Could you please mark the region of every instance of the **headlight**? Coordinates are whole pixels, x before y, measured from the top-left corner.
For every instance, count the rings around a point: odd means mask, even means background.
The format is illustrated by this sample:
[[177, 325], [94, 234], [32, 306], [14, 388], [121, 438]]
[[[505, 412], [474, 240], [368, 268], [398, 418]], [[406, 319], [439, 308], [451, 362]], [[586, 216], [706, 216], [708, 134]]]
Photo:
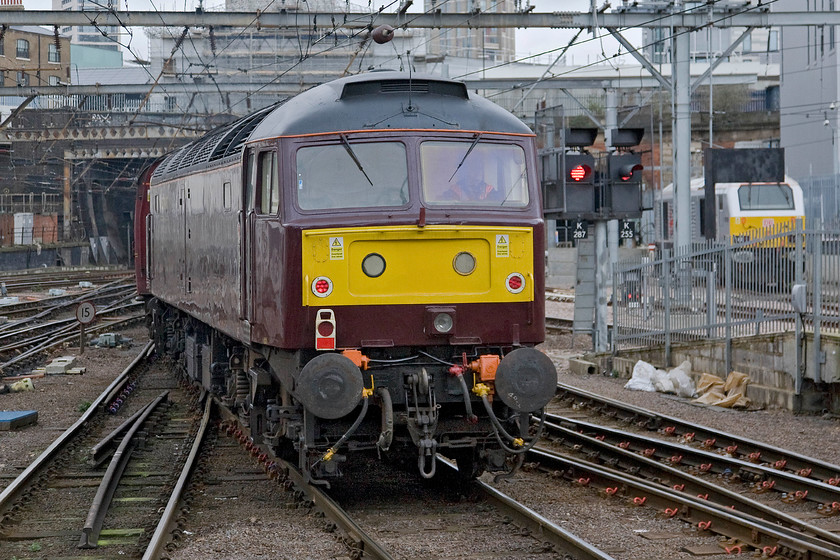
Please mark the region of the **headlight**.
[[455, 257], [453, 261], [453, 266], [457, 273], [465, 276], [470, 274], [475, 270], [476, 264], [476, 259], [470, 252], [460, 252]]
[[447, 333], [451, 331], [454, 325], [453, 319], [451, 315], [447, 313], [439, 313], [434, 317], [433, 324], [436, 331], [440, 333]]
[[375, 278], [380, 276], [385, 272], [386, 264], [384, 257], [376, 253], [371, 253], [364, 258], [362, 262], [362, 270], [368, 277]]

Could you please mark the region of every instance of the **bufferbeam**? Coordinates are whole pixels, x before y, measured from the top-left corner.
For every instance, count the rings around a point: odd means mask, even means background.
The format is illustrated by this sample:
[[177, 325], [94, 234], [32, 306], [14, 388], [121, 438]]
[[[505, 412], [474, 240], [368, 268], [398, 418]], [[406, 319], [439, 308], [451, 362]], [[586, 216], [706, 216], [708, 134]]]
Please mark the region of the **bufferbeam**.
[[[7, 25], [109, 26], [142, 27], [252, 27], [291, 28], [304, 27], [356, 29], [370, 28], [385, 23], [399, 27], [426, 28], [592, 28], [597, 25], [591, 13], [571, 12], [536, 13], [461, 13], [391, 14], [383, 12], [299, 12], [284, 10], [273, 12], [172, 12], [134, 11], [127, 12], [2, 10], [0, 20]], [[840, 25], [840, 12], [768, 12], [761, 8], [746, 8], [736, 11], [716, 11], [711, 22], [715, 27], [768, 27], [815, 25]], [[664, 12], [628, 13], [598, 13], [597, 26], [611, 28], [666, 27], [700, 29], [710, 24], [709, 12], [704, 10], [674, 14]]]

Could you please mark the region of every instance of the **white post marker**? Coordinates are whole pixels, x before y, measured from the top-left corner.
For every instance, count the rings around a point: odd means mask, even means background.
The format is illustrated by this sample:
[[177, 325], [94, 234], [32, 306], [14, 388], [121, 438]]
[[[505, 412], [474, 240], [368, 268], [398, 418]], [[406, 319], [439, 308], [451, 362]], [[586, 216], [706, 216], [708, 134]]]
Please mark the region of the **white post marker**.
[[76, 317], [80, 324], [80, 354], [83, 354], [85, 345], [85, 326], [93, 322], [96, 315], [96, 310], [94, 304], [90, 302], [81, 302], [76, 309]]

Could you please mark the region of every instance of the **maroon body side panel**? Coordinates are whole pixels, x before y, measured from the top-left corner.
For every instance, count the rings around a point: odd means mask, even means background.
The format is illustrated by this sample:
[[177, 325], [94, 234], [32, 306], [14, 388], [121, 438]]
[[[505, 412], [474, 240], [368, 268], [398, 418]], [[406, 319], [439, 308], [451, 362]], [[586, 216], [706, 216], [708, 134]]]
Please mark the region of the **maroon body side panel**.
[[240, 309], [241, 272], [240, 227], [242, 203], [241, 165], [234, 165], [154, 185], [150, 187], [151, 209], [151, 292], [156, 296], [232, 337], [241, 338]]

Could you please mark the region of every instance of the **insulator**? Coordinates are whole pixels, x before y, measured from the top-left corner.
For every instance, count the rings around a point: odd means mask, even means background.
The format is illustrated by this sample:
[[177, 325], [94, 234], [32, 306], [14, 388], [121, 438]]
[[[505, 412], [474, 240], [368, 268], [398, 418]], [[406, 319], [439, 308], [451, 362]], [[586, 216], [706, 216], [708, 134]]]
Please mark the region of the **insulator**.
[[209, 39], [210, 43], [211, 51], [214, 56], [216, 55], [216, 40], [214, 32], [214, 27], [210, 25], [209, 30]]

